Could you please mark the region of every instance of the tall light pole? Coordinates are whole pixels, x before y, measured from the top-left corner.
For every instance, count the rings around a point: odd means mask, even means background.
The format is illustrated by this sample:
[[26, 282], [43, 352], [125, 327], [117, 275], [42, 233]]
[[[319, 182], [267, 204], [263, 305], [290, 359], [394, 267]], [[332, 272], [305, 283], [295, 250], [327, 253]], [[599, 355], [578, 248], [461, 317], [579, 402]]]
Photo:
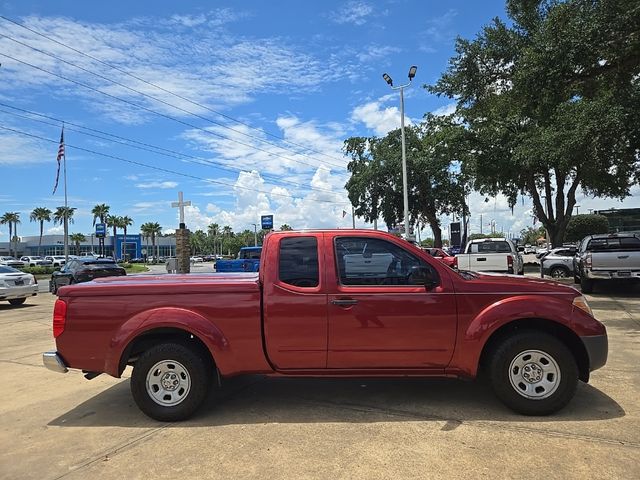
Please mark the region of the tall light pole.
[[254, 227], [254, 246], [257, 246], [257, 225], [256, 223], [252, 223], [252, 224]]
[[394, 87], [392, 78], [386, 73], [383, 74], [383, 78], [393, 90], [400, 90], [401, 129], [402, 155], [403, 194], [404, 204], [404, 220], [405, 238], [409, 238], [409, 215], [408, 192], [407, 170], [405, 138], [404, 113], [404, 89], [410, 86], [412, 81], [415, 76], [417, 70], [417, 66], [411, 66], [408, 75], [409, 82], [403, 85]]

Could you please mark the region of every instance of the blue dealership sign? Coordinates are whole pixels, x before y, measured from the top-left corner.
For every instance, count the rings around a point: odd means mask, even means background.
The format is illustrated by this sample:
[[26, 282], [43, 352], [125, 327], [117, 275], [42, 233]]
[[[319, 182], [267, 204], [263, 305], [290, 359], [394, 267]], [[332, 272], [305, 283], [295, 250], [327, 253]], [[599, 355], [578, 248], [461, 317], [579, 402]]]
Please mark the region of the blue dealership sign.
[[106, 235], [106, 224], [102, 223], [97, 223], [95, 226], [95, 234], [97, 238], [104, 238]]
[[273, 215], [264, 215], [262, 216], [261, 217], [261, 228], [265, 230], [268, 230], [273, 229]]

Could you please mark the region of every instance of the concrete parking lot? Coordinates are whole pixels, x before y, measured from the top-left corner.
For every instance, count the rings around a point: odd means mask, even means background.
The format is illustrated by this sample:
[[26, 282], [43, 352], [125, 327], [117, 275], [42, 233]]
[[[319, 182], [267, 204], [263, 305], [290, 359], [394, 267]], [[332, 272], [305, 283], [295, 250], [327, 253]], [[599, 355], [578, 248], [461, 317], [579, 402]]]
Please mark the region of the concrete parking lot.
[[137, 410], [130, 395], [128, 379], [114, 379], [104, 375], [87, 382], [78, 371], [63, 375], [48, 371], [41, 365], [41, 352], [55, 347], [51, 334], [51, 315], [54, 297], [44, 292], [19, 308], [0, 303], [0, 363], [0, 384], [5, 387], [0, 409], [0, 478], [6, 479], [239, 478], [399, 479], [418, 478], [529, 478], [534, 479], [601, 478], [640, 479], [640, 290], [612, 287], [588, 297], [597, 317], [606, 324], [610, 337], [609, 364], [593, 374], [590, 385], [580, 384], [575, 400], [559, 414], [544, 418], [528, 418], [511, 413], [480, 383], [449, 380], [391, 379], [270, 379], [256, 375], [228, 380], [192, 421], [169, 425], [150, 420]]

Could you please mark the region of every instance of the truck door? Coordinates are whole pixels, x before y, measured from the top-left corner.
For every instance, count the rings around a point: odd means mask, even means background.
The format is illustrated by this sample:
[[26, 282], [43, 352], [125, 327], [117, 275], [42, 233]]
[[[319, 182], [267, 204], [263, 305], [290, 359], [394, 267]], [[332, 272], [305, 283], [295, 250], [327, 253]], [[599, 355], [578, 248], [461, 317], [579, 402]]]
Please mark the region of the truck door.
[[[325, 252], [334, 258], [327, 258], [327, 282], [328, 304], [328, 368], [406, 368], [441, 369], [449, 363], [454, 349], [457, 319], [455, 297], [450, 279], [442, 267], [441, 273], [429, 262], [401, 246], [401, 240], [396, 243], [386, 239], [362, 236], [335, 236], [332, 246], [327, 238]], [[424, 275], [434, 280], [434, 286], [425, 288]]]
[[271, 363], [279, 369], [311, 369], [326, 368], [327, 344], [327, 299], [323, 280], [324, 262], [319, 261], [318, 237], [312, 235], [290, 235], [269, 239], [277, 245], [269, 244], [268, 257], [262, 259], [269, 276], [263, 283], [263, 309], [264, 335], [267, 355]]

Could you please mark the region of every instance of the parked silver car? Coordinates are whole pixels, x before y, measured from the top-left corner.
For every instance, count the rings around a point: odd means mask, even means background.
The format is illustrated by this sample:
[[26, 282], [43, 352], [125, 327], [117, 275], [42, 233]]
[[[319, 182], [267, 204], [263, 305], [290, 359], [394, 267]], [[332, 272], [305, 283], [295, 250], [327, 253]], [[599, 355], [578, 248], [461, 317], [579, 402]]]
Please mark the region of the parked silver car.
[[556, 247], [540, 259], [541, 265], [542, 276], [549, 276], [553, 278], [564, 278], [572, 276], [574, 268], [573, 263], [573, 259], [576, 253], [576, 249], [568, 247]]
[[20, 271], [11, 267], [5, 266], [0, 266], [0, 301], [7, 301], [12, 305], [16, 306], [24, 303], [28, 297], [36, 295], [38, 290], [37, 282], [34, 276]]
[[30, 267], [41, 266], [52, 266], [53, 264], [52, 262], [40, 256], [24, 256], [19, 259], [26, 265]]

